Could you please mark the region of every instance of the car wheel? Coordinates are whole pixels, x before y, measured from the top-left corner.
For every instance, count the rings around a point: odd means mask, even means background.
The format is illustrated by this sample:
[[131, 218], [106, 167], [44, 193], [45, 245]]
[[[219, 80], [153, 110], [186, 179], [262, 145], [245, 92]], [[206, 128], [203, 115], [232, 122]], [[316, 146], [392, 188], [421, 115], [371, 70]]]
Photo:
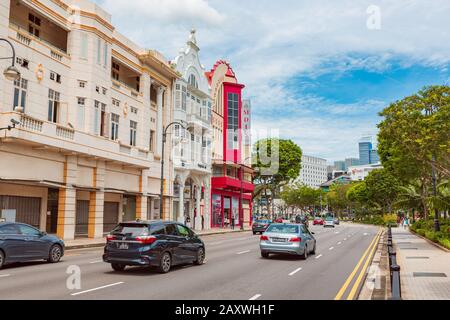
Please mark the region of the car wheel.
[[0, 269], [3, 267], [5, 259], [5, 257], [4, 253], [0, 250]]
[[311, 255], [315, 255], [316, 253], [316, 244], [314, 244], [314, 247], [312, 251], [311, 250]]
[[261, 256], [264, 258], [269, 258], [269, 253], [267, 252], [261, 251]]
[[114, 271], [124, 271], [126, 267], [126, 266], [122, 264], [112, 263], [111, 266]]
[[257, 232], [253, 231], [253, 235], [256, 235], [256, 233]]
[[305, 246], [304, 252], [301, 256], [302, 259], [305, 260], [308, 258], [308, 248], [309, 247]]
[[59, 262], [62, 256], [62, 249], [60, 245], [59, 245], [56, 244], [51, 247], [49, 252], [49, 256], [47, 260], [50, 263], [55, 263]]
[[159, 268], [158, 267], [160, 273], [167, 273], [170, 271], [171, 267], [171, 256], [168, 252], [164, 252], [161, 257], [160, 261]]
[[195, 265], [202, 265], [204, 262], [205, 256], [205, 252], [203, 248], [199, 248], [197, 252], [197, 257], [195, 261], [194, 262]]

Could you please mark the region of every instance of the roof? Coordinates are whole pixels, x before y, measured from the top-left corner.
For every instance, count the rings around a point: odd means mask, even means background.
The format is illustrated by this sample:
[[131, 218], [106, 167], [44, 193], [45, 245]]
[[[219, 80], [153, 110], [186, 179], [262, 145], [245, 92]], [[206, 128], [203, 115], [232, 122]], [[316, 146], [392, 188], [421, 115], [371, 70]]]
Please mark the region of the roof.
[[347, 175], [343, 175], [328, 181], [320, 185], [320, 187], [328, 187], [336, 183], [341, 182], [338, 180], [351, 181], [351, 177]]

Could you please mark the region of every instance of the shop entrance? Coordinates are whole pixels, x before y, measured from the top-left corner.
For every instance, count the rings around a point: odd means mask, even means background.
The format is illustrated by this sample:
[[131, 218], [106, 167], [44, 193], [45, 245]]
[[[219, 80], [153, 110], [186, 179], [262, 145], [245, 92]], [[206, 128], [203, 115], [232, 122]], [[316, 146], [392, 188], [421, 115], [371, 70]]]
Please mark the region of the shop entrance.
[[124, 195], [123, 200], [123, 220], [124, 222], [128, 221], [132, 221], [136, 220], [136, 197], [134, 196]]
[[57, 189], [49, 189], [48, 192], [47, 208], [46, 227], [46, 232], [48, 233], [55, 234], [57, 231], [58, 209], [59, 190]]
[[76, 215], [75, 236], [78, 237], [86, 237], [88, 236], [88, 232], [89, 210], [89, 200], [77, 200], [76, 205]]

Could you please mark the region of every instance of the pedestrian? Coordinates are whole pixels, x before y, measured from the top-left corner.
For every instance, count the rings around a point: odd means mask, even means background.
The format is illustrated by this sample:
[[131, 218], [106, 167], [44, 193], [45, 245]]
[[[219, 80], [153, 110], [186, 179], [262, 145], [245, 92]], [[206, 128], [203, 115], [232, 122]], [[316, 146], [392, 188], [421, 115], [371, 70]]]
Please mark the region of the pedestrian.
[[234, 230], [235, 224], [235, 218], [233, 214], [231, 221], [231, 229]]
[[408, 228], [409, 224], [409, 218], [407, 217], [406, 216], [403, 222], [403, 228], [406, 229]]

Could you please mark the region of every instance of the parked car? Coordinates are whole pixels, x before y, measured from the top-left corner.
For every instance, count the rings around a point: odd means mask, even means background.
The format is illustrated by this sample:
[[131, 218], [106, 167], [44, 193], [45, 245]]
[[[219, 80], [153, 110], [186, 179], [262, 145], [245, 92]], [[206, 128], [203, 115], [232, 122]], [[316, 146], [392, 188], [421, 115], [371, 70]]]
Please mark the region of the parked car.
[[340, 223], [340, 222], [339, 218], [335, 217], [334, 219], [334, 223], [335, 225], [339, 225]]
[[320, 217], [316, 217], [313, 221], [313, 225], [324, 225], [324, 220]]
[[262, 234], [267, 228], [270, 225], [271, 221], [269, 220], [257, 220], [253, 223], [252, 228], [253, 234], [259, 233]]
[[333, 227], [333, 228], [335, 227], [334, 218], [332, 217], [327, 217], [325, 220], [324, 225], [322, 226], [327, 227]]
[[156, 221], [138, 221], [120, 223], [115, 227], [107, 237], [107, 243], [104, 249], [103, 260], [111, 265], [114, 271], [122, 271], [128, 266], [156, 266], [161, 273], [168, 273], [173, 265], [192, 263], [199, 265], [203, 264], [205, 257], [205, 246], [203, 241], [188, 227], [182, 224], [176, 222]]
[[18, 262], [24, 262], [38, 260], [45, 260], [51, 263], [58, 263], [64, 254], [65, 245], [63, 241], [56, 236], [47, 234], [46, 232], [42, 232], [34, 227], [23, 223], [1, 222], [0, 225], [0, 269], [6, 264]]
[[260, 244], [261, 256], [264, 258], [269, 258], [270, 253], [285, 254], [298, 255], [305, 259], [307, 258], [309, 253], [315, 254], [316, 250], [316, 240], [311, 232], [304, 225], [296, 224], [271, 224], [260, 238]]

